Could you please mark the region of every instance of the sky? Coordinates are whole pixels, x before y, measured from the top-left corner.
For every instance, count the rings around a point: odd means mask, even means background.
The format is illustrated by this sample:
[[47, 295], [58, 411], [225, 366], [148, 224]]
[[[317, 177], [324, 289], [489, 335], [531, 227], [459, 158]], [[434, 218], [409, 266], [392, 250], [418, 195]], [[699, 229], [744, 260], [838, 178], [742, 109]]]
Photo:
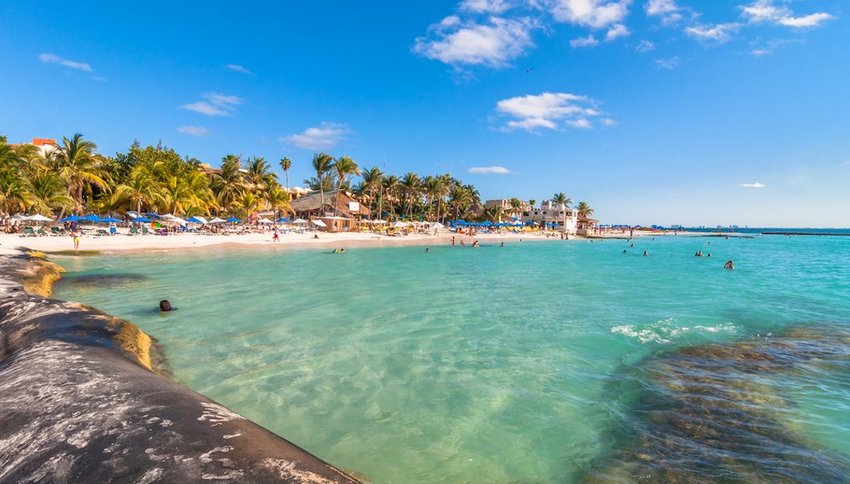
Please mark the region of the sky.
[[292, 158], [291, 186], [310, 176], [310, 160], [315, 152], [352, 156], [362, 168], [376, 166], [388, 173], [450, 174], [476, 186], [484, 198], [548, 199], [558, 191], [591, 204], [603, 223], [713, 225], [850, 227], [850, 4], [845, 0], [551, 0], [204, 2], [80, 2], [69, 8], [66, 2], [0, 0], [0, 133], [13, 142], [83, 133], [107, 156], [126, 149], [135, 139], [144, 144], [161, 143], [216, 167], [227, 153], [266, 157], [282, 175], [277, 159]]

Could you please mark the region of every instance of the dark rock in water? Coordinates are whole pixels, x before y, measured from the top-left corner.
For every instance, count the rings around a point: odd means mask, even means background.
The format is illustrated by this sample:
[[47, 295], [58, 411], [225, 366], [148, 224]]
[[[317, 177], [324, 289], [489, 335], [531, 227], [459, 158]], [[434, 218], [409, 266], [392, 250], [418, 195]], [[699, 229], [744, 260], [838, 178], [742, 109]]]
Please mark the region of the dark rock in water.
[[0, 256], [0, 336], [0, 482], [187, 482], [204, 481], [255, 482], [358, 482], [314, 456], [222, 406], [152, 371], [157, 367], [156, 345], [145, 333], [129, 323], [81, 305], [50, 300], [26, 294], [8, 277], [29, 261]]
[[112, 273], [108, 274], [88, 274], [78, 275], [70, 274], [62, 278], [60, 284], [69, 284], [75, 286], [90, 286], [94, 287], [103, 286], [112, 286], [127, 285], [143, 281], [148, 279], [146, 275], [135, 273]]
[[[787, 379], [819, 374], [821, 367], [850, 361], [850, 334], [834, 328], [806, 327], [789, 331], [783, 335], [738, 343], [709, 345], [686, 348], [648, 359], [633, 375], [629, 385], [637, 390], [638, 398], [622, 422], [609, 455], [595, 463], [585, 476], [589, 482], [679, 482], [683, 483], [729, 481], [758, 482], [850, 482], [850, 460], [832, 451], [814, 448], [786, 425], [783, 415], [791, 405], [784, 395], [783, 387]], [[844, 372], [850, 370], [844, 363]]]

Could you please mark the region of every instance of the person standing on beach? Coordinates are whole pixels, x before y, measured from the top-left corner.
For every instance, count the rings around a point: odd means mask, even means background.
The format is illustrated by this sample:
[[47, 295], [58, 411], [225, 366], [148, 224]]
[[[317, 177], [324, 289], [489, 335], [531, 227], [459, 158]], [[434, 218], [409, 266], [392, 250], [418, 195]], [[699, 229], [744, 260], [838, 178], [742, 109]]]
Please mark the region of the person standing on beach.
[[279, 229], [276, 227], [274, 227], [273, 234], [273, 242], [279, 242]]
[[452, 236], [451, 241], [451, 245], [454, 246], [455, 246], [455, 236]]
[[74, 249], [75, 253], [77, 253], [79, 249], [80, 239], [80, 234], [79, 230], [75, 230], [72, 234], [73, 240]]

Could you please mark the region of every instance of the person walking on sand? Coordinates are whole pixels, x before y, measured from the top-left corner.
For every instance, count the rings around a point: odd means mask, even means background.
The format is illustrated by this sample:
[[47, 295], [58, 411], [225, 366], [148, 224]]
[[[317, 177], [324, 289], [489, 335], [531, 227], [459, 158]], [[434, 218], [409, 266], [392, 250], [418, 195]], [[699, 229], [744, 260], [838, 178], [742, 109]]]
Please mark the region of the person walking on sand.
[[275, 242], [279, 242], [279, 229], [276, 227], [274, 227], [273, 233], [273, 237], [272, 241]]
[[74, 249], [75, 253], [77, 253], [79, 249], [80, 241], [80, 233], [77, 229], [72, 233]]

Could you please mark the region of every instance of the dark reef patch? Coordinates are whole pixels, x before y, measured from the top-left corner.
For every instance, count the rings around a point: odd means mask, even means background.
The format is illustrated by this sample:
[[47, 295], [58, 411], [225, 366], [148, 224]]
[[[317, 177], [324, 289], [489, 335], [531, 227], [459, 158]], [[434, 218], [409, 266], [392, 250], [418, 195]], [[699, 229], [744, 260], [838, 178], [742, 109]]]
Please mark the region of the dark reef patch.
[[124, 286], [149, 280], [146, 275], [135, 273], [109, 273], [107, 274], [82, 274], [78, 275], [72, 274], [67, 275], [60, 280], [58, 284], [67, 284], [72, 286], [83, 287], [120, 286]]
[[850, 332], [830, 326], [806, 326], [787, 331], [781, 335], [764, 337], [745, 342], [688, 347], [650, 358], [626, 377], [621, 389], [623, 393], [636, 395], [634, 401], [609, 440], [613, 444], [608, 454], [593, 464], [584, 477], [587, 482], [664, 482], [683, 483], [706, 482], [850, 482], [850, 462], [845, 456], [829, 450], [817, 448], [788, 426], [794, 403], [783, 390], [789, 379], [817, 385], [825, 367], [834, 372], [850, 373]]

